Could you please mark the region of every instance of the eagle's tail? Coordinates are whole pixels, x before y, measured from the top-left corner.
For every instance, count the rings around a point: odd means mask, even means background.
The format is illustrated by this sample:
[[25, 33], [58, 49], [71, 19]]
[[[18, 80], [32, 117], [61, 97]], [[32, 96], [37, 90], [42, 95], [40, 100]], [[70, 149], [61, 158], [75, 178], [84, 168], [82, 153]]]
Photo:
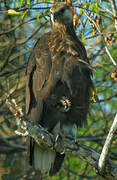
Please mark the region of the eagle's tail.
[[51, 168], [52, 167], [54, 163], [55, 157], [56, 154], [54, 150], [47, 149], [43, 149], [38, 146], [39, 145], [35, 143], [34, 146], [34, 154], [32, 155], [34, 155], [33, 159], [34, 157], [33, 162], [34, 167], [36, 170], [40, 170], [42, 174], [48, 173]]
[[34, 142], [34, 141], [31, 137], [30, 139], [30, 164], [34, 166], [35, 169], [40, 171], [42, 174], [49, 173], [50, 176], [52, 176], [56, 174], [59, 170], [60, 169], [65, 155], [63, 154], [59, 154], [61, 153], [56, 152], [53, 150], [48, 149], [40, 148], [38, 144]]

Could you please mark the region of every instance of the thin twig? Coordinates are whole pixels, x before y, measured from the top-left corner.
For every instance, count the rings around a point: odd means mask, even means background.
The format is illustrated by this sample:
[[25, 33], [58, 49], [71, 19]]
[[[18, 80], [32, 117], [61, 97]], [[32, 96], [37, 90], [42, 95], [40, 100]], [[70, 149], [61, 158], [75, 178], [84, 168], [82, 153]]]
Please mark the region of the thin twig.
[[3, 137], [0, 137], [0, 140], [4, 142], [5, 143], [4, 146], [7, 146], [12, 148], [19, 149], [26, 150], [25, 146], [19, 144], [11, 143], [10, 141]]
[[11, 43], [14, 45], [10, 45], [8, 49], [8, 53], [7, 51], [6, 56], [4, 60], [4, 64], [0, 67], [0, 72], [2, 72], [8, 63], [9, 59], [10, 56], [15, 46], [15, 41]]
[[15, 26], [10, 28], [5, 31], [0, 32], [0, 35], [6, 34], [11, 32], [15, 30], [21, 26], [32, 21], [36, 20], [36, 18], [34, 18], [26, 20], [21, 23], [20, 23]]
[[89, 20], [93, 23], [97, 30], [99, 34], [99, 35], [103, 37], [103, 41], [105, 48], [106, 52], [114, 66], [117, 66], [117, 64], [113, 58], [112, 57], [105, 43], [105, 38], [103, 34], [101, 32], [99, 27], [92, 18], [88, 15], [86, 11], [84, 11], [84, 13]]
[[117, 64], [112, 57], [109, 51], [107, 46], [105, 44], [105, 48], [106, 52], [108, 55], [114, 66], [117, 66]]

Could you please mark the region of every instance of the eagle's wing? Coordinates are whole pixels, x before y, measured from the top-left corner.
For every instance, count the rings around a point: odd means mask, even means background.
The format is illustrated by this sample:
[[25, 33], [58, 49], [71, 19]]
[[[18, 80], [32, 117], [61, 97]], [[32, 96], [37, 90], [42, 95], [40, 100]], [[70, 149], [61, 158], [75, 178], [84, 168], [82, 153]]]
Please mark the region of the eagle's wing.
[[[42, 108], [43, 110], [43, 105], [41, 101], [41, 97], [39, 97], [40, 91], [41, 90], [42, 90], [46, 81], [48, 80], [50, 72], [51, 66], [51, 57], [50, 53], [46, 39], [47, 39], [47, 35], [44, 35], [38, 40], [30, 56], [27, 68], [27, 74], [26, 91], [26, 113], [31, 115], [32, 113], [33, 119], [31, 118], [32, 120], [38, 122], [39, 122], [39, 118], [41, 114]], [[34, 116], [35, 113], [35, 118]]]
[[[33, 122], [41, 124], [43, 127], [43, 122], [41, 123], [42, 118], [42, 114], [44, 105], [43, 106], [45, 96], [43, 95], [47, 94], [46, 91], [48, 88], [52, 89], [46, 84], [52, 84], [47, 81], [51, 82], [51, 73], [52, 65], [51, 56], [48, 45], [48, 39], [49, 33], [46, 34], [45, 34], [39, 39], [34, 47], [34, 48], [30, 57], [29, 60], [27, 68], [27, 73], [26, 92], [26, 112], [30, 117]], [[53, 163], [53, 162], [55, 158], [55, 151], [53, 150], [43, 148], [45, 147], [40, 147], [34, 140], [33, 138], [30, 138], [29, 153], [29, 158], [30, 164], [34, 166], [36, 170], [37, 169], [40, 170], [44, 173], [48, 172]], [[51, 122], [50, 126], [54, 126]], [[46, 118], [44, 121], [47, 121]], [[47, 128], [48, 130], [48, 127], [44, 127]]]

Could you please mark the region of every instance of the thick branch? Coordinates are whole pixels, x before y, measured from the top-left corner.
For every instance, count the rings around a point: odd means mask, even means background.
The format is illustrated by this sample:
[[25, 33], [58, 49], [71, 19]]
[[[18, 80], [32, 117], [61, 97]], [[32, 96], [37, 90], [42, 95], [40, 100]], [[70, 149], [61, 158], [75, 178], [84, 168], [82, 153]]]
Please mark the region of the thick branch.
[[[27, 132], [28, 135], [35, 139], [36, 142], [41, 146], [41, 145], [45, 147], [46, 148], [50, 148], [54, 149], [58, 152], [60, 152], [60, 153], [64, 151], [67, 154], [71, 154], [74, 156], [78, 157], [86, 162], [96, 169], [96, 171], [99, 175], [98, 166], [98, 162], [100, 155], [100, 153], [93, 149], [92, 149], [89, 147], [79, 144], [78, 142], [76, 143], [70, 139], [66, 138], [64, 141], [60, 138], [57, 139], [57, 141], [54, 141], [54, 136], [42, 127], [40, 125], [38, 126], [35, 124], [24, 115], [23, 114], [22, 110], [17, 105], [14, 99], [10, 100], [7, 99], [7, 104], [10, 109], [19, 122], [20, 129], [22, 125], [22, 129]], [[117, 180], [117, 164], [108, 159], [106, 159], [105, 163], [105, 167], [103, 173], [101, 176], [108, 180]]]
[[[89, 164], [96, 169], [97, 174], [100, 174], [98, 170], [98, 162], [100, 155], [100, 153], [93, 149], [84, 145], [79, 144], [78, 142], [76, 143], [75, 143], [69, 139], [66, 139], [64, 143], [59, 138], [59, 141], [54, 144], [53, 141], [54, 138], [53, 135], [48, 132], [40, 126], [33, 125], [33, 123], [29, 122], [27, 124], [27, 129], [29, 133], [30, 136], [34, 138], [37, 143], [41, 145], [42, 144], [47, 148], [53, 148], [58, 152], [63, 152], [64, 148], [67, 154], [71, 154], [74, 156], [79, 158], [83, 160]], [[105, 167], [103, 173], [103, 174], [100, 175], [106, 179], [111, 180], [117, 180], [117, 164], [108, 159], [105, 162]]]

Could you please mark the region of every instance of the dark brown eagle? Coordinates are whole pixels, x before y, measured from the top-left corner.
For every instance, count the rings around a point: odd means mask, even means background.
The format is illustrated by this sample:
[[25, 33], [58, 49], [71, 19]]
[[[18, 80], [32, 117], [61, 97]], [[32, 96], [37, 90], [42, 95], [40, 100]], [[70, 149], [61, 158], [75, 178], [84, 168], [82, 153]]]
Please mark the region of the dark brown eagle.
[[[51, 9], [51, 18], [53, 23], [53, 27], [51, 31], [41, 36], [37, 42], [30, 56], [27, 68], [26, 100], [26, 112], [35, 123], [43, 126], [43, 127], [54, 135], [55, 139], [59, 136], [70, 137], [76, 138], [77, 127], [81, 127], [86, 122], [92, 86], [92, 82], [91, 78], [92, 72], [87, 58], [87, 54], [84, 46], [82, 42], [77, 38], [73, 25], [73, 15], [71, 11], [69, 6], [65, 3], [56, 3]], [[30, 140], [30, 164], [33, 165], [36, 170], [40, 170], [42, 174], [44, 173], [48, 173], [53, 176], [60, 168], [64, 159], [65, 154], [60, 154], [59, 152], [55, 152], [55, 150], [47, 149], [38, 145], [31, 137]]]

